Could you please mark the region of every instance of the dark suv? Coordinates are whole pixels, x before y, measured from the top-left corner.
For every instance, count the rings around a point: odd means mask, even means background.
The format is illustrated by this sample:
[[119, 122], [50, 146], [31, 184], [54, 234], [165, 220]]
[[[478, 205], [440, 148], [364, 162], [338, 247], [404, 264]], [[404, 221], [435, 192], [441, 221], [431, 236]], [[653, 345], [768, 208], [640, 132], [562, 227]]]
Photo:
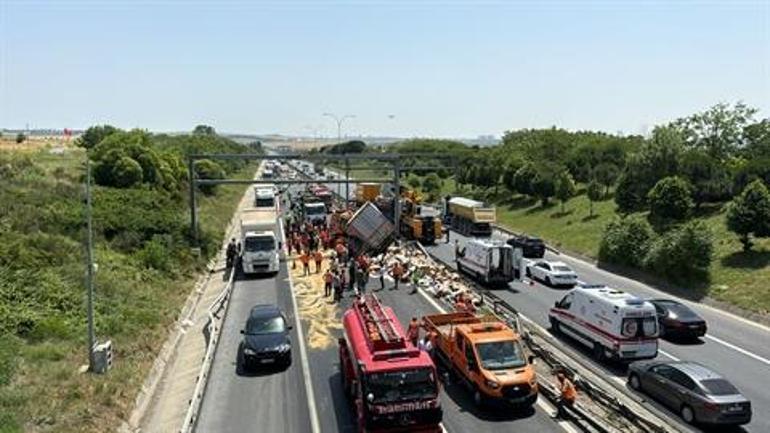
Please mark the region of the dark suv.
[[523, 252], [523, 256], [526, 258], [543, 258], [545, 253], [545, 244], [540, 238], [532, 236], [523, 235], [521, 236], [515, 236], [507, 240], [507, 243], [514, 248], [521, 248]]
[[263, 304], [252, 307], [245, 328], [241, 332], [244, 336], [242, 345], [244, 366], [251, 367], [259, 365], [266, 366], [277, 364], [288, 367], [291, 363], [291, 344], [289, 336], [289, 332], [292, 328], [279, 308], [274, 305]]

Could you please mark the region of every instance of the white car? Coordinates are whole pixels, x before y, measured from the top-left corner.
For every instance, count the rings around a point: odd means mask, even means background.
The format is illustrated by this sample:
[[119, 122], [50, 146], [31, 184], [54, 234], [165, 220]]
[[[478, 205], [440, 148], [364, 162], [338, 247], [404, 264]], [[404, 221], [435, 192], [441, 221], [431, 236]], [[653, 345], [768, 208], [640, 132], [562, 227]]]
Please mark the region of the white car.
[[572, 287], [577, 284], [577, 275], [569, 266], [562, 262], [554, 262], [543, 260], [537, 260], [530, 263], [526, 270], [527, 276], [533, 279], [541, 281], [550, 286], [567, 286]]

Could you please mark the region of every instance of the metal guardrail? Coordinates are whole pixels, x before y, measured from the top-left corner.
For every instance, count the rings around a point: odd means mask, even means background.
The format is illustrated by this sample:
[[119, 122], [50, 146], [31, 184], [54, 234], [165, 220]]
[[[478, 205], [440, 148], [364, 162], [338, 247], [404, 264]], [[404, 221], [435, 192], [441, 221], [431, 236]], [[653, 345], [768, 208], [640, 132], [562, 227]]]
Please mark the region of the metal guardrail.
[[180, 433], [189, 433], [193, 431], [197, 422], [199, 412], [204, 394], [207, 386], [209, 373], [213, 362], [221, 331], [221, 326], [217, 326], [216, 315], [223, 307], [230, 297], [234, 280], [235, 268], [233, 268], [227, 284], [208, 309], [208, 322], [207, 327], [209, 335], [209, 341], [202, 365], [196, 380], [196, 386], [188, 409], [183, 423], [180, 429]]

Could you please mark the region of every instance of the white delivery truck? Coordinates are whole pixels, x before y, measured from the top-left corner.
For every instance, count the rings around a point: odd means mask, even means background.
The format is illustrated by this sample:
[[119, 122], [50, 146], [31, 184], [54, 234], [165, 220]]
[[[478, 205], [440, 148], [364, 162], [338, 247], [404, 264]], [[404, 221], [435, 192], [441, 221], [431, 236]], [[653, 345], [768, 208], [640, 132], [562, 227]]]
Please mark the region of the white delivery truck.
[[506, 284], [514, 280], [513, 253], [513, 248], [502, 240], [474, 239], [468, 241], [456, 260], [458, 272], [463, 273], [485, 284]]
[[601, 286], [593, 288], [576, 288], [568, 293], [549, 310], [549, 320], [553, 331], [564, 334], [587, 346], [593, 350], [594, 355], [598, 360], [611, 359], [624, 362], [656, 358], [658, 350], [658, 326], [655, 308], [651, 303], [622, 291]]
[[275, 273], [279, 272], [279, 259], [281, 247], [280, 238], [280, 229], [277, 214], [274, 210], [254, 209], [247, 209], [242, 212], [240, 221], [241, 235], [241, 263], [244, 274]]

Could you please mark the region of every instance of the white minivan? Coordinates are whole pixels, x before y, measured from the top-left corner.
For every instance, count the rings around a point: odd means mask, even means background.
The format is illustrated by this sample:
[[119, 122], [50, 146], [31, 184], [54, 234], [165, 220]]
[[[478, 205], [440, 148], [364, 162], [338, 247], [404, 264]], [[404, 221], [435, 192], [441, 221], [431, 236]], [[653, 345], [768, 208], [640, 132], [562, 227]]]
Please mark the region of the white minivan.
[[549, 310], [549, 320], [553, 331], [568, 336], [592, 349], [595, 357], [599, 360], [610, 359], [626, 362], [643, 359], [656, 358], [658, 350], [658, 324], [655, 308], [651, 303], [623, 291], [606, 287], [572, 289]]

